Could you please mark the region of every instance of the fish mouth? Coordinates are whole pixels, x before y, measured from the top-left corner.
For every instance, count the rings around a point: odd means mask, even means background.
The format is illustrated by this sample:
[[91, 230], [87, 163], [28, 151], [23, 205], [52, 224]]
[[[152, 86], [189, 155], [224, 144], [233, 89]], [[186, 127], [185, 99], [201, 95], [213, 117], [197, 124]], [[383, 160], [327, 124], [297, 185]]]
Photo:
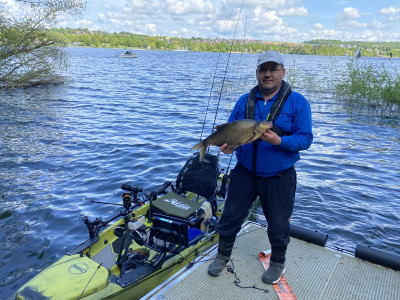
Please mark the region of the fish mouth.
[[273, 127], [273, 126], [272, 122], [268, 122], [270, 121], [266, 122], [266, 123], [261, 125], [260, 127], [262, 131], [263, 132]]

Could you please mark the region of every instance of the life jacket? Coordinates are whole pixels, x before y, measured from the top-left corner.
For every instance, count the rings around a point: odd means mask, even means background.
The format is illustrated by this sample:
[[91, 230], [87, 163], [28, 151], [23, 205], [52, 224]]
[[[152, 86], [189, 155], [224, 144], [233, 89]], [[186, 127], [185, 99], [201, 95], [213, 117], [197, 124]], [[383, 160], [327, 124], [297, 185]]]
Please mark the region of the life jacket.
[[[281, 112], [284, 104], [287, 99], [292, 91], [291, 87], [286, 81], [282, 80], [282, 84], [276, 99], [273, 104], [267, 117], [266, 121], [270, 121], [274, 123], [277, 118]], [[247, 119], [255, 119], [255, 110], [257, 99], [257, 92], [259, 88], [257, 84], [250, 92], [249, 96], [246, 103], [245, 114]], [[254, 175], [256, 175], [257, 156], [258, 144], [260, 140], [258, 139], [253, 142], [253, 147], [252, 170]], [[283, 131], [282, 129], [274, 125], [271, 130], [281, 137], [288, 135], [292, 133]]]
[[[284, 104], [287, 99], [292, 91], [291, 87], [286, 81], [282, 80], [282, 84], [276, 99], [273, 104], [267, 117], [266, 121], [270, 121], [274, 123], [276, 119], [280, 114]], [[247, 119], [255, 119], [255, 110], [257, 99], [257, 92], [259, 88], [257, 84], [250, 92], [246, 105], [245, 114]], [[287, 135], [291, 135], [291, 133], [283, 131], [282, 129], [274, 125], [274, 126], [271, 130], [278, 134], [281, 137]]]

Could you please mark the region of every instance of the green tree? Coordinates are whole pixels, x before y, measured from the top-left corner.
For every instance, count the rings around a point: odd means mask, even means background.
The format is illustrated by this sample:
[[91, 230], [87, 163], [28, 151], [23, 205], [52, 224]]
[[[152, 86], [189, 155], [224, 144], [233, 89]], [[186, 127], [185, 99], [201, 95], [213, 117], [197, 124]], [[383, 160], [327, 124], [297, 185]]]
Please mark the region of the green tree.
[[11, 8], [7, 2], [1, 0], [0, 5], [0, 87], [18, 87], [29, 86], [39, 84], [60, 82], [64, 79], [59, 72], [67, 66], [67, 57], [65, 51], [56, 45], [57, 36], [50, 30], [56, 23], [56, 17], [60, 14], [70, 14], [75, 15], [80, 13], [84, 8], [84, 3], [80, 0], [16, 0], [17, 10]]

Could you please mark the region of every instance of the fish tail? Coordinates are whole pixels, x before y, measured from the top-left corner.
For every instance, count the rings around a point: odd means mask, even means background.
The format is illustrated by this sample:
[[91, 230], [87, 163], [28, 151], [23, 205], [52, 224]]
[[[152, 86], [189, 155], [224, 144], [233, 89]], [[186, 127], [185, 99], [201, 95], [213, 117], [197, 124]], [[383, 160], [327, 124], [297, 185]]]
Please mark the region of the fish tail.
[[201, 142], [200, 142], [191, 148], [191, 150], [195, 150], [200, 149], [200, 155], [199, 160], [201, 161], [203, 160], [205, 156], [206, 148], [203, 144], [202, 140]]
[[206, 150], [206, 147], [204, 146], [203, 145], [200, 149], [200, 153], [199, 160], [200, 162], [204, 159]]
[[200, 142], [191, 148], [191, 150], [196, 150], [202, 147], [203, 145], [201, 140]]

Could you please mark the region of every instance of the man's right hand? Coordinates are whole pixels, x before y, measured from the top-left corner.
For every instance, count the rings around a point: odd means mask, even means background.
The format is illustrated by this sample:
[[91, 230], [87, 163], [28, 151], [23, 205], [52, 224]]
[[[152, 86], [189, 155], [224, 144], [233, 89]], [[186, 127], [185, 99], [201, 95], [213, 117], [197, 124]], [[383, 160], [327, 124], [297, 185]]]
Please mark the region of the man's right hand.
[[225, 154], [232, 154], [235, 150], [235, 148], [233, 147], [229, 147], [228, 148], [227, 143], [225, 143], [220, 147], [220, 151], [221, 151]]

